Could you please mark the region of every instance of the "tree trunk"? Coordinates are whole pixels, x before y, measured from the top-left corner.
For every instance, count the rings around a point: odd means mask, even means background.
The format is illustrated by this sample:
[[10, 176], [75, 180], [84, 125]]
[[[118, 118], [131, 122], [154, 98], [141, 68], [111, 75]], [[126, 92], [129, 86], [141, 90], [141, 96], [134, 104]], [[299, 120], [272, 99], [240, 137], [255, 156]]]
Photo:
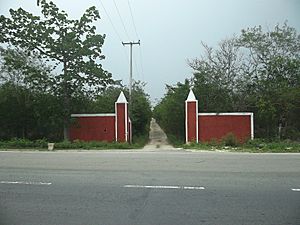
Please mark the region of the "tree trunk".
[[280, 121], [278, 129], [278, 139], [281, 140], [282, 128], [282, 124]]

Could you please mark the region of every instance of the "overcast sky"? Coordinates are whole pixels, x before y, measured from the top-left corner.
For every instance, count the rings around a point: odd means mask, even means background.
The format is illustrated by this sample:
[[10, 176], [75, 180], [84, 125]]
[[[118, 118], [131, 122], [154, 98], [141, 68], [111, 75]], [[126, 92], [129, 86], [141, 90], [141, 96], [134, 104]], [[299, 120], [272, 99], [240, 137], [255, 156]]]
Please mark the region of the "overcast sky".
[[[129, 48], [122, 45], [120, 41], [134, 41], [141, 40], [141, 47], [134, 46], [133, 52], [134, 58], [134, 68], [133, 75], [134, 79], [143, 81], [147, 83], [146, 90], [150, 95], [153, 102], [163, 97], [165, 90], [165, 84], [175, 84], [183, 81], [186, 77], [191, 77], [192, 72], [185, 61], [200, 56], [203, 51], [201, 47], [201, 41], [213, 46], [222, 40], [240, 33], [240, 29], [261, 25], [266, 28], [272, 29], [278, 23], [282, 24], [287, 20], [289, 25], [295, 27], [300, 34], [300, 0], [114, 0], [54, 0], [58, 7], [66, 11], [71, 18], [79, 18], [88, 7], [95, 5], [100, 12], [102, 18], [95, 23], [98, 32], [106, 35], [103, 51], [106, 58], [102, 63], [105, 69], [113, 74], [114, 79], [121, 79], [125, 85], [129, 82]], [[36, 0], [0, 0], [0, 14], [9, 15], [8, 8], [22, 8], [35, 14], [39, 14], [39, 7], [37, 7]], [[132, 19], [129, 5], [132, 9], [133, 21]]]

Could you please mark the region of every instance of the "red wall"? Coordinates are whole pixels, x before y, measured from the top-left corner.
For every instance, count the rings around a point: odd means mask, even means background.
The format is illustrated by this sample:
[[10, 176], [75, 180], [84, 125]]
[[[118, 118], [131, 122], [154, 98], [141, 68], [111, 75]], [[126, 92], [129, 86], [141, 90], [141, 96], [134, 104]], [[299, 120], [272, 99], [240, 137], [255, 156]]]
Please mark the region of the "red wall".
[[227, 134], [231, 132], [242, 142], [245, 142], [246, 140], [251, 138], [251, 115], [198, 115], [198, 136], [200, 142], [207, 142], [213, 139], [221, 140]]
[[95, 140], [98, 141], [106, 141], [111, 142], [115, 141], [115, 116], [95, 116], [91, 117], [74, 117], [75, 121], [71, 126], [70, 129], [70, 139], [73, 140], [80, 139], [78, 140], [89, 141]]

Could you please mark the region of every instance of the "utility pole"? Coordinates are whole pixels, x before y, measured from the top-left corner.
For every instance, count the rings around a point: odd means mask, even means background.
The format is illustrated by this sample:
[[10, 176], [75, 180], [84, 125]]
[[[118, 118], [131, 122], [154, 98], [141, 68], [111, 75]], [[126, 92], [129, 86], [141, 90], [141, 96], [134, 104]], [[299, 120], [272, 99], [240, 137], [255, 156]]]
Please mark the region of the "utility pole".
[[130, 71], [129, 88], [129, 114], [131, 117], [132, 103], [132, 49], [133, 45], [140, 45], [140, 40], [137, 42], [122, 42], [123, 46], [128, 45], [130, 45]]

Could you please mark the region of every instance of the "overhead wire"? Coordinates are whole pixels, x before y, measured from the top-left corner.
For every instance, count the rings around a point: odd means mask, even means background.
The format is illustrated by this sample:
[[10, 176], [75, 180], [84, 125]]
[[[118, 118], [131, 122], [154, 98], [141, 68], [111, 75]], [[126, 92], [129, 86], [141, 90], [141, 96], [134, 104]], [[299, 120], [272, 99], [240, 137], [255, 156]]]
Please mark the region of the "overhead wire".
[[[108, 18], [110, 23], [118, 38], [121, 43], [122, 41], [122, 39], [111, 18], [102, 1], [100, 0], [99, 1], [105, 13]], [[113, 0], [114, 5], [116, 9], [118, 15], [121, 21], [125, 34], [128, 39], [130, 39], [129, 35], [119, 9], [117, 4], [115, 0]], [[142, 74], [142, 78], [144, 78], [143, 66], [142, 59], [142, 55], [141, 48], [139, 48], [139, 52], [141, 69], [141, 73], [139, 73], [139, 71], [136, 60], [134, 58], [134, 62], [136, 70], [137, 75]], [[139, 39], [139, 37], [136, 26], [134, 21], [133, 12], [130, 2], [127, 0], [128, 5], [131, 16], [132, 23], [133, 25], [136, 37]], [[123, 51], [126, 58], [126, 61], [129, 62], [127, 55], [128, 52], [125, 51], [125, 48]]]
[[[133, 12], [130, 2], [130, 0], [127, 0], [128, 5], [131, 16], [131, 18], [133, 25], [136, 36], [138, 40], [140, 40], [137, 30], [133, 14]], [[142, 50], [142, 46], [140, 46], [139, 49], [140, 60], [140, 64], [141, 70], [142, 78], [144, 78], [144, 70], [143, 65]]]
[[139, 36], [137, 32], [136, 26], [134, 20], [132, 9], [131, 5], [129, 0], [127, 0], [127, 1], [129, 8], [130, 12], [133, 25], [137, 39], [139, 40]]
[[102, 1], [100, 0], [99, 1], [102, 7], [110, 22], [110, 23], [112, 26], [120, 41], [121, 43], [122, 41], [122, 39], [113, 23], [111, 18], [108, 13]]
[[115, 1], [116, 0], [113, 0], [114, 4], [120, 19], [123, 26], [123, 28], [128, 39], [130, 39], [129, 35], [127, 31], [126, 27], [121, 15], [117, 5]]

